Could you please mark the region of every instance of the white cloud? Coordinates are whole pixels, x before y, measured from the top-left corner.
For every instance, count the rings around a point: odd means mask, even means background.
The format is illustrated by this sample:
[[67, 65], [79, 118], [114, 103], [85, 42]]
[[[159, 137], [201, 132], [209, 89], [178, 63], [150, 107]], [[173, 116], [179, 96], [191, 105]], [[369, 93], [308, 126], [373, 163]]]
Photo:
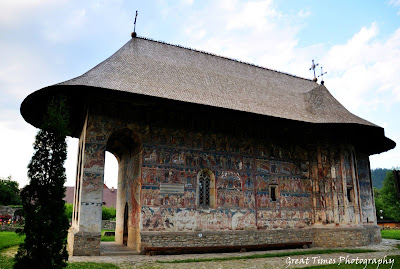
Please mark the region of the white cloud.
[[311, 15], [311, 11], [306, 9], [305, 11], [305, 9], [301, 9], [298, 13], [298, 16], [301, 17], [307, 17]]
[[187, 5], [193, 5], [194, 1], [195, 0], [181, 0], [182, 4]]
[[400, 0], [390, 0], [389, 4], [393, 6], [400, 6]]
[[251, 1], [245, 2], [235, 1], [219, 0], [214, 2], [202, 9], [194, 12], [190, 12], [186, 18], [183, 18], [183, 30], [185, 34], [183, 44], [199, 49], [215, 53], [221, 55], [257, 64], [275, 69], [285, 70], [288, 64], [295, 56], [294, 50], [298, 43], [297, 37], [300, 27], [287, 22], [287, 17], [275, 8], [273, 1], [269, 0], [265, 1]]
[[66, 1], [38, 0], [2, 0], [0, 3], [1, 16], [0, 17], [0, 25], [4, 25], [10, 27], [14, 27], [22, 24], [31, 17], [36, 15], [36, 16], [40, 14], [42, 10], [54, 6], [61, 4]]
[[234, 11], [226, 17], [227, 20], [226, 27], [227, 30], [243, 29], [245, 28], [250, 29], [253, 31], [261, 32], [265, 30], [266, 28], [271, 27], [271, 20], [281, 15], [273, 8], [272, 1], [268, 0], [266, 1], [260, 1], [248, 2], [242, 3], [236, 6], [236, 9], [231, 10]]
[[400, 101], [400, 77], [396, 74], [400, 68], [400, 28], [384, 40], [378, 38], [379, 29], [374, 22], [370, 27], [364, 27], [357, 33], [345, 45], [335, 45], [330, 48], [326, 56], [321, 59], [323, 65], [329, 73], [327, 77], [328, 87], [345, 107], [350, 108], [357, 113], [364, 113], [375, 109], [379, 106], [388, 106]]

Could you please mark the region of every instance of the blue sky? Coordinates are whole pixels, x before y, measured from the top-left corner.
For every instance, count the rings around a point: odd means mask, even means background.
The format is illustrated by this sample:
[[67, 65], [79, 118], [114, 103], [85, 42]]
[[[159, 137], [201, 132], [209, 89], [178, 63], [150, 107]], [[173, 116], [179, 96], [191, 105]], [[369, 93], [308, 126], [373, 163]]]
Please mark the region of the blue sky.
[[[2, 0], [0, 4], [0, 109], [0, 177], [12, 176], [22, 186], [27, 183], [26, 168], [33, 153], [32, 144], [37, 130], [25, 122], [20, 115], [19, 108], [23, 99], [33, 91], [80, 75], [110, 56], [130, 39], [133, 26], [135, 11], [140, 10], [136, 29], [138, 35], [214, 53], [303, 77], [313, 78], [309, 68], [313, 58], [328, 72], [325, 78], [325, 84], [332, 94], [350, 111], [384, 128], [387, 136], [399, 144], [400, 140], [400, 19], [400, 0], [372, 1], [257, 0], [253, 1], [225, 0], [191, 0], [103, 1]], [[389, 168], [400, 166], [400, 150], [399, 146], [389, 152], [371, 156], [371, 166]], [[72, 186], [75, 180], [77, 147], [77, 139], [68, 137], [67, 185]], [[116, 187], [117, 164], [112, 154], [106, 154], [105, 178], [107, 185]]]

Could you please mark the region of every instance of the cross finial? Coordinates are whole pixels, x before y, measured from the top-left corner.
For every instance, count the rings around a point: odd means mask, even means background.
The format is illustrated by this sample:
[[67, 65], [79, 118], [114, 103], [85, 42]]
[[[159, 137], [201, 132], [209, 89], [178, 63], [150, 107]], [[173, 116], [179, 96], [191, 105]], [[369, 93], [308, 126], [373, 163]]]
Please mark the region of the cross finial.
[[321, 77], [321, 85], [324, 85], [323, 75], [326, 74], [327, 74], [327, 72], [323, 72], [323, 69], [321, 65], [321, 74], [317, 76], [320, 77]]
[[134, 30], [132, 34], [131, 35], [132, 39], [133, 38], [137, 37], [137, 34], [135, 30], [136, 26], [137, 16], [138, 16], [138, 12], [136, 9], [136, 12], [134, 24]]
[[314, 76], [313, 81], [316, 82], [317, 82], [317, 78], [315, 73], [315, 69], [319, 64], [318, 63], [316, 64], [315, 65], [314, 60], [312, 60], [312, 65], [309, 70], [313, 70]]

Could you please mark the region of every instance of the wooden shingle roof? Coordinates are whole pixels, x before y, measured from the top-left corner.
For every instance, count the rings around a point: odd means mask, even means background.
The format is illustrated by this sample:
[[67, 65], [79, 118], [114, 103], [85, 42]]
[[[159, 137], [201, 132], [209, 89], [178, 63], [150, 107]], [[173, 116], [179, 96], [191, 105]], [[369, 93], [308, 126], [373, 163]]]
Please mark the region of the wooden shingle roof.
[[141, 37], [137, 37], [130, 40], [113, 55], [82, 75], [67, 81], [40, 89], [26, 97], [21, 106], [21, 113], [25, 120], [35, 126], [40, 127], [42, 117], [46, 110], [47, 102], [57, 94], [66, 95], [72, 100], [71, 111], [74, 121], [71, 132], [72, 136], [79, 137], [81, 127], [78, 119], [90, 99], [95, 99], [97, 95], [105, 94], [111, 98], [117, 96], [134, 100], [138, 97], [144, 97], [166, 102], [170, 100], [192, 106], [209, 106], [222, 110], [226, 109], [242, 113], [257, 114], [261, 117], [292, 121], [309, 124], [330, 126], [337, 125], [349, 127], [358, 132], [353, 126], [364, 128], [357, 136], [368, 137], [365, 147], [370, 147], [371, 143], [376, 144], [370, 153], [378, 153], [395, 147], [395, 143], [386, 137], [382, 128], [351, 113], [330, 94], [326, 87], [313, 81], [265, 68], [204, 52], [165, 43]]
[[143, 38], [133, 38], [113, 55], [86, 73], [76, 78], [63, 82], [57, 85], [78, 85], [89, 86], [152, 96], [157, 97], [254, 113], [269, 116], [313, 123], [353, 123], [369, 125], [373, 124], [352, 114], [335, 99], [325, 87], [309, 80], [245, 63], [206, 53]]

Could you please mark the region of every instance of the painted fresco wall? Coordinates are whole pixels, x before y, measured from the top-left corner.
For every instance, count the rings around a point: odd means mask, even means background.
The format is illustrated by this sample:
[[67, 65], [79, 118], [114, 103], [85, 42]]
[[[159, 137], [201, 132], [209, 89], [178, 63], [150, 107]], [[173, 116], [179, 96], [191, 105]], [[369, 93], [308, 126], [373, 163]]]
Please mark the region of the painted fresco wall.
[[372, 223], [376, 224], [376, 217], [373, 196], [372, 198], [373, 192], [371, 178], [370, 179], [369, 159], [367, 155], [357, 154], [357, 166], [359, 185], [360, 201], [362, 216], [362, 223], [366, 224], [367, 223]]
[[[305, 227], [311, 224], [312, 213], [311, 196], [311, 182], [308, 175], [307, 151], [300, 148], [284, 148], [251, 140], [213, 134], [189, 133], [182, 130], [152, 129], [150, 138], [143, 147], [142, 190], [142, 231], [171, 231], [225, 230], [265, 229], [297, 227]], [[215, 207], [207, 210], [196, 208], [197, 175], [204, 168], [209, 168], [215, 175], [216, 203]], [[270, 185], [277, 186], [277, 201], [272, 201], [270, 195]]]
[[332, 224], [330, 223], [341, 224], [346, 223], [344, 202], [343, 183], [342, 175], [341, 171], [340, 150], [333, 147], [323, 147], [321, 148], [316, 148], [310, 152], [311, 158], [310, 157], [312, 170], [311, 172], [313, 184], [313, 191], [315, 214], [314, 219], [314, 223], [325, 224]]
[[[91, 116], [88, 122], [85, 152], [85, 168], [91, 167], [95, 177], [98, 169], [103, 169], [104, 161], [104, 150], [107, 144], [107, 139], [115, 132], [124, 128], [132, 129], [140, 138], [142, 146], [141, 166], [139, 170], [133, 163], [125, 166], [125, 177], [127, 181], [123, 188], [127, 193], [127, 198], [141, 204], [139, 225], [141, 231], [207, 231], [247, 230], [308, 227], [314, 224], [342, 224], [357, 223], [358, 205], [357, 187], [354, 174], [351, 149], [341, 148], [337, 146], [310, 146], [306, 149], [296, 145], [279, 145], [248, 138], [206, 133], [194, 133], [189, 131], [136, 125], [103, 117]], [[197, 176], [204, 167], [210, 169], [216, 179], [211, 192], [215, 194], [215, 205], [208, 209], [197, 208]], [[366, 201], [362, 203], [363, 222], [374, 220], [371, 210], [372, 198], [366, 186], [369, 176], [364, 157], [360, 160], [358, 174], [360, 178], [360, 197]], [[346, 190], [347, 186], [353, 188], [355, 200], [352, 204], [347, 201]], [[97, 180], [93, 177], [83, 189], [88, 191]], [[276, 202], [271, 199], [271, 186], [276, 187]]]

